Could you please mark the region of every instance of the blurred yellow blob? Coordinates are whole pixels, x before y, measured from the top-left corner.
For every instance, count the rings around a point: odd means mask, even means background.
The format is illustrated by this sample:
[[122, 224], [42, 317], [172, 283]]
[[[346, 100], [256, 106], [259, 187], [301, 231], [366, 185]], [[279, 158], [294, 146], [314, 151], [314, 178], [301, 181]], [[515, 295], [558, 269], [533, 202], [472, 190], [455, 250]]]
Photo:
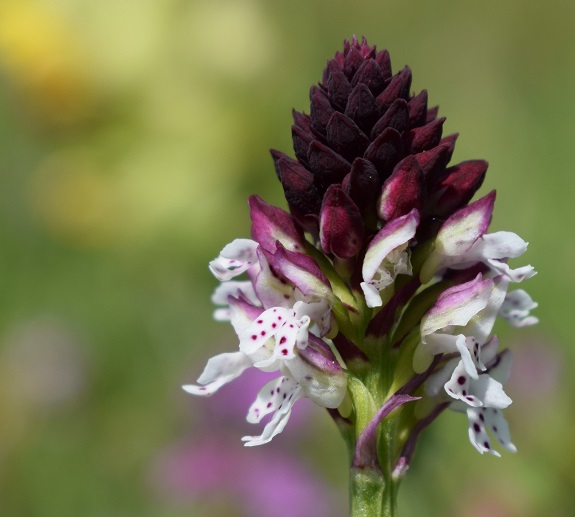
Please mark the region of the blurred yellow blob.
[[90, 89], [85, 64], [87, 59], [79, 49], [79, 43], [72, 29], [58, 15], [33, 0], [3, 0], [0, 4], [0, 68], [4, 68], [8, 77], [23, 98], [28, 110], [40, 119], [41, 123], [52, 125], [67, 125], [85, 119], [93, 109], [93, 93]]
[[104, 247], [110, 245], [121, 235], [123, 222], [118, 216], [119, 204], [113, 179], [102, 171], [95, 170], [94, 162], [79, 151], [58, 153], [47, 159], [40, 167], [33, 177], [30, 191], [33, 209], [54, 236], [76, 247]]

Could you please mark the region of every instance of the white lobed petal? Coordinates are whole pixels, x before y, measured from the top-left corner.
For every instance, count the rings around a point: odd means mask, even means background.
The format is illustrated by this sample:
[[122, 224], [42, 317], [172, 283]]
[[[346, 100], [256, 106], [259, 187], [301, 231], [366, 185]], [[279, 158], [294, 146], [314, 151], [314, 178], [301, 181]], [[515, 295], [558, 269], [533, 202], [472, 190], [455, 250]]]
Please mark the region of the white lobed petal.
[[485, 235], [477, 241], [473, 247], [469, 251], [469, 256], [476, 256], [481, 259], [502, 259], [515, 258], [521, 256], [527, 249], [528, 244], [515, 233], [507, 231], [500, 231]]
[[254, 289], [251, 281], [235, 281], [231, 280], [221, 283], [214, 291], [211, 298], [212, 303], [219, 305], [228, 305], [228, 300], [229, 296], [233, 296], [237, 298], [241, 295], [254, 305], [259, 305], [260, 303]]
[[382, 306], [382, 299], [377, 288], [373, 284], [365, 282], [361, 282], [360, 286], [361, 286], [365, 297], [367, 306], [371, 308], [378, 307]]
[[486, 264], [499, 274], [504, 275], [512, 282], [519, 283], [536, 275], [537, 273], [533, 267], [529, 265], [513, 269], [506, 263], [498, 260], [491, 259], [486, 261]]
[[252, 361], [247, 355], [241, 352], [235, 352], [233, 353], [224, 353], [213, 357], [209, 359], [203, 372], [198, 379], [198, 385], [187, 385], [183, 386], [184, 390], [191, 394], [201, 396], [209, 396], [216, 392], [219, 388], [235, 379], [248, 368], [252, 366]]
[[276, 307], [262, 312], [258, 318], [248, 327], [243, 330], [239, 335], [240, 342], [239, 347], [241, 351], [247, 354], [253, 353], [266, 344], [270, 339], [275, 337], [282, 327], [286, 324], [296, 326], [296, 321], [292, 310]]
[[247, 417], [247, 421], [252, 424], [259, 423], [263, 417], [278, 410], [290, 394], [299, 386], [295, 380], [285, 376], [281, 376], [266, 383], [259, 392], [256, 399], [249, 409]]
[[476, 450], [482, 454], [486, 452], [492, 454], [497, 457], [501, 457], [500, 453], [493, 449], [490, 438], [486, 430], [482, 408], [470, 408], [467, 409], [467, 413], [469, 422], [469, 428], [468, 433], [471, 444], [476, 448]]
[[292, 390], [282, 402], [272, 418], [265, 427], [261, 435], [259, 436], [244, 436], [242, 439], [247, 447], [262, 445], [271, 441], [275, 436], [283, 431], [289, 419], [293, 405], [303, 394], [301, 386], [297, 385]]
[[210, 262], [209, 267], [211, 271], [218, 280], [223, 281], [229, 280], [243, 273], [253, 266], [257, 264], [257, 255], [256, 250], [259, 244], [249, 239], [236, 239], [223, 248], [218, 257]]
[[499, 311], [498, 315], [507, 321], [512, 327], [523, 327], [537, 324], [539, 319], [534, 316], [530, 315], [530, 311], [536, 308], [538, 305], [530, 296], [527, 292], [522, 289], [517, 289], [508, 293]]

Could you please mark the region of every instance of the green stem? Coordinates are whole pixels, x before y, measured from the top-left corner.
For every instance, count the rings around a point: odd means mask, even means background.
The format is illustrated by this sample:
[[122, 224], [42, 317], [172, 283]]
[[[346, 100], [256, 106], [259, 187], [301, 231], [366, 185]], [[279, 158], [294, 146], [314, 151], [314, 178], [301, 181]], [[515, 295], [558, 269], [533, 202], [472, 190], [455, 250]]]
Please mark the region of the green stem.
[[362, 469], [356, 468], [352, 468], [350, 472], [350, 517], [395, 517], [397, 514], [397, 494], [398, 484], [389, 477], [387, 481], [380, 470], [375, 468]]

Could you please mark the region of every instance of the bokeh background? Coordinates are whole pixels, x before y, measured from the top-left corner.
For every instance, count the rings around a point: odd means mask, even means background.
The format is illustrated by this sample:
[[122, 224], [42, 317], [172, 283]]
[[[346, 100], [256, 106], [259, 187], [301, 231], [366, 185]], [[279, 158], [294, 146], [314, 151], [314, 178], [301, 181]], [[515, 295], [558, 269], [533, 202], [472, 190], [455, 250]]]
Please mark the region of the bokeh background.
[[209, 401], [195, 400], [181, 392], [180, 384], [195, 381], [208, 357], [237, 345], [231, 329], [211, 321], [210, 293], [216, 284], [205, 266], [229, 240], [250, 234], [246, 197], [253, 192], [284, 207], [268, 148], [290, 151], [291, 109], [308, 110], [308, 87], [319, 80], [326, 60], [354, 33], [390, 51], [395, 71], [409, 63], [414, 73], [414, 91], [427, 87], [431, 105], [440, 104], [446, 133], [460, 132], [454, 159], [487, 158], [491, 164], [482, 193], [499, 190], [493, 228], [513, 230], [532, 243], [526, 257], [540, 272], [526, 287], [538, 302], [539, 327], [516, 331], [500, 326], [502, 341], [514, 349], [515, 369], [508, 390], [515, 402], [506, 412], [519, 453], [498, 458], [479, 456], [468, 442], [466, 418], [448, 413], [426, 432], [401, 493], [401, 515], [525, 517], [573, 515], [575, 477], [575, 378], [573, 238], [575, 105], [572, 92], [575, 81], [575, 3], [564, 0], [452, 1], [230, 0], [0, 0], [0, 514], [4, 517], [175, 517], [186, 516], [293, 517], [346, 516], [346, 449], [325, 412], [302, 403], [285, 433], [264, 448], [245, 450], [238, 438], [251, 430], [242, 420], [262, 378], [248, 377]]

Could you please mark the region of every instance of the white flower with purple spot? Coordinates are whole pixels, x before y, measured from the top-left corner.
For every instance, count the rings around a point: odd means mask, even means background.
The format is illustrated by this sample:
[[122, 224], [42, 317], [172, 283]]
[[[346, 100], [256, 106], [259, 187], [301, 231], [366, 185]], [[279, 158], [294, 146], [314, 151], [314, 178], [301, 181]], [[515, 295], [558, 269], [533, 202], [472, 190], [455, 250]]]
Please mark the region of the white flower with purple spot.
[[503, 386], [509, 378], [511, 365], [511, 355], [507, 350], [497, 355], [498, 343], [498, 337], [494, 337], [482, 347], [483, 358], [488, 366], [485, 372], [474, 378], [468, 375], [461, 360], [455, 359], [447, 362], [439, 371], [435, 373], [426, 381], [425, 392], [432, 397], [441, 397], [443, 393], [456, 400], [449, 405], [451, 410], [466, 413], [469, 421], [469, 437], [473, 446], [481, 453], [488, 452], [500, 457], [498, 452], [493, 449], [487, 430], [488, 428], [503, 447], [513, 453], [517, 450], [511, 441], [507, 423], [503, 417], [502, 410], [508, 407], [512, 401], [504, 391]]
[[245, 438], [246, 446], [265, 444], [284, 429], [294, 403], [301, 397], [308, 397], [321, 406], [333, 408], [340, 406], [346, 391], [346, 377], [329, 348], [317, 336], [314, 347], [323, 347], [323, 355], [309, 345], [311, 330], [320, 335], [330, 311], [329, 304], [324, 301], [307, 303], [299, 300], [291, 309], [275, 307], [265, 311], [237, 298], [229, 298], [231, 322], [240, 339], [239, 352], [221, 354], [210, 359], [204, 371], [198, 380], [198, 385], [185, 385], [184, 390], [194, 395], [208, 396], [243, 373], [250, 366], [269, 372], [278, 371], [283, 375], [262, 388], [248, 414], [248, 422], [257, 423], [264, 416], [273, 412], [274, 416], [266, 426], [261, 436]]

